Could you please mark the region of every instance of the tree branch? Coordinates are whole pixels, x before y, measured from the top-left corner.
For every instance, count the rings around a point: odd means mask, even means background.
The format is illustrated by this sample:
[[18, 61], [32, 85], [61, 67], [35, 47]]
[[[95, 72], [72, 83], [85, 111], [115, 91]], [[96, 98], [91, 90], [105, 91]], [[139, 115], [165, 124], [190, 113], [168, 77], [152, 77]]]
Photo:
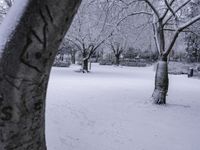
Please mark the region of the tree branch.
[[166, 5], [168, 9], [176, 19], [177, 17], [177, 16], [175, 12], [173, 10], [171, 6], [167, 1], [168, 0], [164, 0]]
[[[187, 1], [177, 8], [174, 12], [175, 14], [181, 9], [188, 4], [191, 0], [187, 0]], [[172, 14], [164, 21], [163, 25], [164, 27], [173, 16], [173, 14]]]
[[[161, 20], [163, 20], [169, 11], [169, 9], [166, 9], [166, 10], [161, 18], [163, 19]], [[175, 1], [176, 0], [172, 0], [170, 1], [172, 2], [168, 3], [170, 7], [172, 6]]]
[[149, 15], [151, 15], [152, 17], [153, 14], [149, 12], [143, 11], [139, 11], [141, 12], [135, 12], [128, 15], [120, 20], [117, 24], [118, 27], [124, 20], [125, 20], [129, 17], [142, 14]]
[[165, 56], [169, 56], [168, 55], [170, 52], [175, 43], [177, 38], [178, 38], [180, 32], [181, 32], [188, 27], [197, 21], [200, 20], [200, 15], [197, 16], [193, 18], [189, 21], [184, 24], [177, 29], [175, 34], [172, 40], [170, 45], [169, 46], [167, 50], [164, 54]]
[[159, 20], [160, 18], [160, 17], [159, 13], [155, 7], [156, 6], [152, 6], [154, 5], [148, 0], [139, 0], [141, 1], [145, 1], [150, 7], [153, 11], [157, 17]]

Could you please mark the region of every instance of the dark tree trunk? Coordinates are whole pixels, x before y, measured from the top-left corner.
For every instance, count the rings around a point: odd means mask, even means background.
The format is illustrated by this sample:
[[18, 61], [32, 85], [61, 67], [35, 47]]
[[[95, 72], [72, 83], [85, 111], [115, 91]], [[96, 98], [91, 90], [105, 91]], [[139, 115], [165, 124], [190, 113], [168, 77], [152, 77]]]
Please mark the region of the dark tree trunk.
[[[0, 62], [0, 150], [46, 150], [45, 135], [45, 99], [49, 76], [52, 64], [56, 55], [58, 47], [71, 23], [74, 15], [79, 5], [81, 0], [30, 0], [18, 1], [16, 0], [7, 17], [1, 27], [4, 27], [0, 31], [1, 44], [6, 44], [0, 48], [2, 52]], [[12, 32], [9, 33], [10, 29], [10, 26], [14, 27]], [[12, 15], [16, 13], [15, 19]], [[4, 40], [5, 36], [10, 38]], [[15, 12], [18, 7], [19, 12]], [[21, 11], [21, 15], [17, 14]], [[14, 20], [11, 23], [10, 20]]]
[[84, 72], [88, 72], [89, 71], [88, 64], [88, 59], [83, 59], [83, 64], [82, 65], [83, 69], [82, 67], [83, 71]]
[[71, 60], [72, 64], [75, 64], [76, 62], [75, 54], [77, 53], [73, 52], [72, 52], [71, 56]]
[[60, 54], [60, 60], [63, 61], [64, 61], [64, 54]]
[[119, 66], [120, 62], [120, 56], [119, 55], [115, 55], [115, 65]]
[[158, 62], [157, 66], [155, 80], [155, 88], [152, 96], [155, 104], [166, 104], [166, 94], [167, 96], [169, 82], [168, 77], [168, 67], [167, 58], [163, 58]]

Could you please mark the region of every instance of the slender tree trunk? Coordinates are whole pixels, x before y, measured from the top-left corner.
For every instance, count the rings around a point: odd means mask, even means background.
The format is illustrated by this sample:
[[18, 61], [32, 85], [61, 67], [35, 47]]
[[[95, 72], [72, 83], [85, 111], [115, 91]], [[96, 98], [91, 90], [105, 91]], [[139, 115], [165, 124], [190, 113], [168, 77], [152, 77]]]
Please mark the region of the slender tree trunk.
[[[74, 15], [79, 5], [81, 0], [16, 0], [7, 17], [1, 27], [0, 34], [1, 45], [0, 74], [0, 150], [46, 150], [45, 135], [45, 99], [50, 70], [56, 54], [58, 47], [71, 23]], [[9, 37], [9, 39], [4, 39], [5, 37]]]
[[119, 66], [120, 62], [120, 56], [119, 55], [115, 55], [115, 65]]
[[88, 61], [90, 60], [86, 59], [83, 59], [83, 64], [82, 65], [83, 69], [82, 67], [83, 71], [84, 72], [88, 72], [89, 71], [88, 66]]
[[168, 67], [167, 58], [163, 58], [158, 62], [157, 66], [155, 80], [155, 88], [152, 96], [155, 104], [166, 104], [166, 97], [168, 90], [168, 83], [169, 85], [168, 76]]
[[76, 62], [76, 58], [75, 57], [76, 53], [74, 52], [72, 52], [71, 56], [71, 60], [72, 64], [75, 64]]
[[60, 54], [60, 59], [63, 63], [64, 59], [64, 54]]

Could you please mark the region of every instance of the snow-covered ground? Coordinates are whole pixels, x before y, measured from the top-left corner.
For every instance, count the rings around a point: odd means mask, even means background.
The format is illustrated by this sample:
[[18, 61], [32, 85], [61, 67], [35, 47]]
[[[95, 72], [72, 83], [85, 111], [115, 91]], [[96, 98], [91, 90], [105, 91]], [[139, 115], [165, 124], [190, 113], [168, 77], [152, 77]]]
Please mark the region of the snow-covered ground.
[[104, 66], [92, 65], [92, 73], [84, 74], [75, 72], [80, 66], [72, 66], [69, 68], [53, 68], [49, 84], [47, 99], [47, 112], [46, 125], [48, 150], [200, 150], [200, 80], [196, 79], [187, 78], [187, 76], [178, 76], [170, 75], [170, 82], [169, 93], [166, 106], [157, 106], [150, 103], [150, 98], [153, 91], [154, 77], [153, 67], [140, 68], [134, 67], [122, 67]]

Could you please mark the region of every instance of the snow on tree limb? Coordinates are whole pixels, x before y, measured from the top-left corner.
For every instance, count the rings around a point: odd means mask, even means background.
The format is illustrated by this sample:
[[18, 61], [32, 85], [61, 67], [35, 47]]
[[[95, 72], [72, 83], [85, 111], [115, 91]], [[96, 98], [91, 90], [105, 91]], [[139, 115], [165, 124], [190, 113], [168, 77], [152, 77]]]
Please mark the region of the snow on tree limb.
[[164, 54], [164, 55], [168, 55], [170, 52], [175, 43], [176, 39], [177, 39], [180, 32], [181, 32], [188, 27], [197, 21], [200, 20], [200, 15], [197, 16], [193, 18], [189, 21], [180, 26], [176, 31], [174, 37], [173, 37], [171, 42], [168, 48]]
[[176, 19], [177, 17], [177, 16], [170, 4], [169, 4], [167, 0], [164, 0], [166, 5], [168, 9], [172, 14]]
[[139, 0], [141, 1], [145, 1], [150, 7], [153, 11], [157, 17], [159, 19], [160, 19], [160, 15], [158, 11], [152, 3], [153, 2], [151, 2], [148, 0]]
[[[175, 14], [188, 4], [191, 0], [187, 0], [186, 2], [181, 5], [175, 10], [173, 11]], [[165, 20], [163, 24], [164, 25], [166, 25], [170, 20], [173, 16], [173, 14], [172, 14], [168, 16]], [[163, 17], [163, 19], [164, 19], [164, 18]]]
[[[166, 10], [161, 18], [163, 18], [161, 19], [165, 18], [169, 11], [169, 9], [166, 9]], [[170, 6], [171, 8], [172, 4], [176, 1], [175, 0], [171, 0], [171, 2], [167, 4], [169, 5], [168, 8]]]
[[28, 0], [17, 0], [13, 6], [12, 6], [13, 8], [8, 12], [7, 16], [3, 22], [0, 27], [0, 58], [2, 53], [1, 51], [4, 47], [7, 42], [8, 42], [10, 37], [11, 37], [13, 33], [16, 28], [16, 26], [18, 23], [23, 14], [24, 11], [28, 3]]

